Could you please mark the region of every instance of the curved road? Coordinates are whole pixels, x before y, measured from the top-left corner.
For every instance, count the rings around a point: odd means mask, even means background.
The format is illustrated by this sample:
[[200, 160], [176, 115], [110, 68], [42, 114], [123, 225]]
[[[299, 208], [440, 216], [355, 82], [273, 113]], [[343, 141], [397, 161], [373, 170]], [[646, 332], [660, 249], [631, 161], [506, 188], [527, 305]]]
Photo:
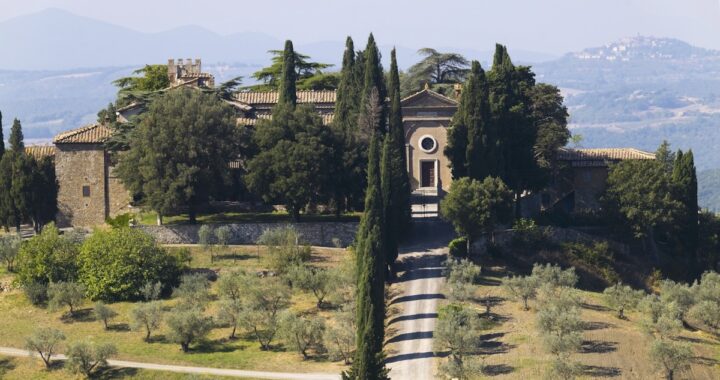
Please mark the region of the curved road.
[[388, 322], [388, 339], [385, 344], [388, 355], [386, 362], [390, 370], [390, 377], [394, 380], [431, 380], [436, 378], [436, 363], [432, 345], [432, 339], [437, 317], [438, 302], [445, 298], [443, 294], [444, 278], [442, 274], [442, 264], [447, 256], [447, 246], [451, 233], [447, 225], [437, 222], [421, 222], [415, 224], [415, 232], [410, 245], [402, 248], [396, 267], [398, 277], [393, 286], [401, 293], [390, 302], [390, 306], [399, 310], [399, 314], [391, 316]]

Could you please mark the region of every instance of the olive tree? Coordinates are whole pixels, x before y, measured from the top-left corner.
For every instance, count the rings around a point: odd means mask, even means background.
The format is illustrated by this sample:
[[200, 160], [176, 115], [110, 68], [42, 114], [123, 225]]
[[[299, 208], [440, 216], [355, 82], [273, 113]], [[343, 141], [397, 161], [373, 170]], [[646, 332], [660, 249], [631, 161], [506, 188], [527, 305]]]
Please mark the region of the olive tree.
[[603, 293], [606, 303], [609, 307], [617, 312], [617, 317], [620, 319], [626, 319], [624, 312], [627, 310], [636, 308], [639, 303], [643, 298], [644, 294], [643, 290], [634, 290], [629, 286], [618, 283], [605, 289]]
[[356, 344], [356, 337], [355, 314], [353, 309], [347, 306], [337, 313], [333, 319], [333, 323], [328, 326], [324, 336], [325, 345], [328, 350], [329, 355], [332, 360], [343, 360], [344, 365], [348, 365], [351, 363]]
[[538, 278], [533, 276], [512, 276], [503, 278], [502, 283], [503, 288], [509, 296], [517, 300], [521, 300], [523, 303], [523, 307], [525, 311], [529, 310], [528, 300], [535, 299], [537, 295], [538, 283]]
[[228, 339], [236, 339], [236, 330], [239, 325], [244, 312], [245, 312], [242, 302], [238, 299], [224, 299], [220, 301], [217, 313], [218, 322], [228, 325], [233, 328], [232, 329]]
[[252, 333], [260, 344], [262, 350], [268, 350], [279, 328], [279, 316], [280, 312], [288, 307], [291, 294], [288, 288], [282, 282], [275, 278], [262, 279], [252, 276], [247, 288], [247, 302], [240, 319], [240, 324]]
[[486, 327], [485, 322], [479, 318], [476, 312], [461, 304], [452, 303], [439, 309], [437, 324], [433, 336], [433, 349], [436, 353], [449, 352], [448, 361], [440, 365], [440, 372], [452, 378], [467, 379], [483, 367], [471, 356], [478, 353], [480, 347], [481, 333]]
[[481, 272], [481, 268], [468, 259], [456, 260], [450, 257], [444, 264], [444, 273], [446, 277], [446, 282], [450, 289], [450, 299], [464, 302], [473, 298], [476, 287], [475, 283]]
[[325, 328], [324, 320], [320, 317], [305, 317], [299, 316], [289, 311], [285, 311], [280, 319], [280, 334], [283, 338], [292, 348], [303, 356], [303, 359], [309, 359], [308, 351], [313, 348], [317, 349], [322, 348], [322, 339]]
[[112, 356], [117, 354], [117, 348], [112, 344], [108, 343], [99, 345], [85, 342], [77, 342], [69, 345], [67, 352], [67, 366], [71, 371], [82, 374], [89, 378], [100, 368], [107, 366], [107, 359]]
[[145, 335], [144, 339], [146, 342], [150, 340], [151, 333], [155, 330], [159, 328], [163, 318], [163, 314], [161, 306], [158, 302], [154, 301], [152, 302], [138, 304], [132, 311], [132, 328], [135, 330], [145, 331]]
[[545, 349], [551, 354], [555, 356], [554, 363], [550, 368], [550, 377], [565, 378], [574, 378], [576, 366], [569, 359], [570, 355], [580, 349], [583, 340], [582, 333], [584, 326], [580, 317], [579, 301], [569, 292], [560, 292], [554, 297], [546, 300], [537, 315], [537, 321], [536, 325]]
[[210, 256], [210, 263], [214, 262], [214, 236], [215, 232], [211, 226], [204, 224], [199, 228], [198, 233], [198, 243], [204, 251], [208, 252]]
[[317, 301], [316, 305], [318, 309], [322, 309], [325, 303], [325, 299], [331, 291], [334, 285], [331, 276], [333, 275], [329, 270], [321, 268], [315, 268], [303, 263], [292, 267], [289, 271], [288, 277], [291, 279], [293, 285], [304, 291], [313, 293]]
[[0, 237], [0, 260], [5, 262], [6, 268], [9, 272], [14, 271], [14, 264], [18, 254], [20, 247], [22, 241], [19, 235], [8, 235]]
[[172, 342], [180, 344], [181, 348], [184, 353], [188, 352], [191, 344], [203, 338], [209, 333], [213, 326], [212, 318], [204, 316], [200, 310], [196, 309], [177, 309], [167, 317], [167, 325], [170, 331], [169, 338]]
[[94, 304], [94, 308], [93, 310], [96, 320], [103, 322], [104, 329], [107, 330], [108, 328], [108, 321], [119, 314], [113, 310], [102, 302], [99, 301]]
[[560, 287], [569, 288], [573, 288], [576, 284], [578, 280], [578, 277], [575, 272], [575, 268], [571, 268], [564, 270], [558, 266], [549, 264], [541, 265], [543, 264], [534, 264], [532, 271], [532, 276], [536, 278], [540, 286], [544, 286], [553, 289]]
[[62, 282], [50, 283], [48, 290], [49, 302], [50, 309], [57, 309], [64, 306], [68, 306], [70, 316], [75, 316], [75, 309], [83, 303], [85, 296], [85, 286], [81, 284], [73, 282]]
[[159, 282], [146, 282], [141, 289], [142, 298], [147, 302], [154, 301], [159, 299], [162, 292], [163, 287], [162, 283], [158, 281]]
[[221, 298], [235, 301], [239, 301], [248, 281], [246, 273], [239, 271], [231, 271], [229, 272], [225, 272], [221, 274], [217, 282], [218, 292]]
[[270, 269], [280, 274], [284, 274], [293, 266], [309, 260], [311, 256], [311, 247], [301, 243], [301, 236], [294, 227], [288, 226], [272, 229], [268, 229], [264, 231], [256, 243], [265, 246], [267, 250], [266, 262]]
[[660, 281], [660, 298], [662, 302], [666, 304], [673, 303], [677, 308], [679, 320], [683, 320], [695, 301], [692, 289], [687, 284], [679, 283], [678, 283], [668, 279]]
[[650, 351], [650, 356], [655, 363], [664, 373], [665, 380], [673, 380], [677, 374], [689, 369], [691, 361], [694, 355], [692, 350], [689, 345], [658, 339], [653, 342]]
[[52, 328], [40, 328], [35, 330], [31, 336], [26, 339], [25, 346], [31, 354], [38, 353], [47, 368], [50, 368], [51, 361], [52, 357], [61, 341], [66, 339], [65, 335], [59, 330]]
[[193, 308], [204, 309], [211, 298], [210, 293], [210, 283], [204, 274], [194, 274], [182, 275], [179, 286], [173, 290], [173, 298], [177, 298], [180, 299], [179, 307], [184, 308]]

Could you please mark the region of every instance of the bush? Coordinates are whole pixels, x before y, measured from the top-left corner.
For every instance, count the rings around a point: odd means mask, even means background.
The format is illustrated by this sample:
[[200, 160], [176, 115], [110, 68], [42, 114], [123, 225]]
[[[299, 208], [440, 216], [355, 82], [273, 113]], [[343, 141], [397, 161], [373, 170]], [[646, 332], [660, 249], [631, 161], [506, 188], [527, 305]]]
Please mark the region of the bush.
[[74, 316], [75, 308], [82, 304], [86, 294], [86, 290], [84, 285], [73, 282], [60, 282], [56, 283], [50, 283], [48, 290], [49, 302], [50, 309], [57, 309], [63, 306], [67, 306], [69, 309], [70, 316]]
[[449, 244], [449, 252], [451, 256], [456, 257], [467, 257], [467, 238], [457, 238], [452, 240]]
[[563, 247], [567, 254], [574, 257], [590, 267], [609, 284], [620, 282], [619, 276], [613, 267], [614, 260], [614, 253], [607, 242], [596, 242], [591, 245], [580, 243], [565, 243]]
[[159, 299], [162, 292], [163, 285], [159, 282], [151, 283], [153, 282], [148, 282], [142, 287], [141, 291], [143, 299], [147, 302], [154, 301]]
[[76, 279], [77, 270], [76, 259], [78, 251], [78, 245], [69, 239], [59, 234], [59, 230], [52, 224], [48, 224], [43, 229], [41, 233], [31, 238], [22, 244], [19, 250], [17, 260], [17, 278], [20, 284], [25, 285], [36, 283], [47, 284], [51, 282], [72, 281]]
[[115, 218], [107, 218], [106, 223], [113, 228], [124, 228], [129, 227], [134, 219], [134, 215], [131, 213], [126, 213], [115, 216]]
[[107, 359], [112, 356], [117, 354], [117, 348], [112, 344], [105, 344], [97, 345], [84, 342], [78, 342], [70, 345], [67, 352], [67, 366], [71, 371], [84, 374], [86, 377], [90, 378], [92, 374], [100, 368], [107, 366]]
[[26, 297], [32, 304], [37, 306], [44, 304], [48, 301], [48, 288], [47, 284], [42, 283], [38, 282], [33, 282], [23, 285], [23, 290]]
[[279, 228], [265, 230], [256, 243], [266, 247], [268, 252], [266, 257], [269, 267], [277, 273], [284, 274], [293, 266], [309, 260], [311, 256], [311, 247], [300, 243], [301, 236], [294, 227], [281, 227]]
[[538, 226], [534, 220], [522, 218], [515, 221], [513, 228], [514, 233], [512, 239], [513, 244], [523, 247], [532, 248], [547, 244], [547, 236], [546, 229]]
[[166, 284], [176, 283], [179, 272], [179, 263], [163, 249], [157, 246], [154, 239], [148, 234], [138, 229], [122, 228], [105, 231], [96, 230], [82, 245], [78, 259], [79, 267], [79, 279], [87, 288], [90, 299], [100, 299], [106, 301], [115, 301], [139, 299], [142, 297], [141, 289], [149, 282], [160, 282]]

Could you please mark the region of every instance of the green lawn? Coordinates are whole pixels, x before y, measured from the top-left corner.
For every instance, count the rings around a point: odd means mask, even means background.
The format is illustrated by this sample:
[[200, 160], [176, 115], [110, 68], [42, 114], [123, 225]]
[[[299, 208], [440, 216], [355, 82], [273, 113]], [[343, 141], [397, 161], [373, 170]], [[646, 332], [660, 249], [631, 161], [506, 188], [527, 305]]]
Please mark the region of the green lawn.
[[[120, 315], [111, 321], [111, 329], [107, 332], [91, 315], [91, 302], [81, 306], [80, 316], [74, 320], [61, 319], [66, 310], [54, 311], [32, 306], [18, 289], [10, 292], [0, 293], [0, 313], [3, 317], [3, 325], [0, 329], [0, 341], [2, 345], [22, 348], [26, 337], [37, 327], [50, 326], [62, 330], [68, 338], [65, 343], [85, 339], [100, 343], [111, 342], [117, 346], [119, 353], [116, 358], [135, 361], [226, 368], [278, 371], [339, 373], [344, 368], [341, 363], [332, 362], [322, 356], [303, 361], [299, 354], [285, 349], [280, 341], [276, 342], [277, 348], [271, 351], [261, 351], [259, 345], [250, 335], [240, 334], [240, 340], [227, 340], [230, 328], [215, 328], [206, 340], [193, 346], [190, 353], [183, 353], [178, 345], [167, 341], [164, 337], [167, 333], [166, 326], [155, 332], [151, 343], [142, 342], [143, 333], [129, 330], [131, 310], [136, 305], [125, 301], [108, 305]], [[192, 255], [191, 268], [207, 268], [221, 272], [236, 269], [253, 270], [263, 268], [263, 260], [257, 260], [257, 248], [253, 246], [229, 247], [219, 254], [215, 262], [210, 263], [209, 254], [196, 247], [191, 248]], [[318, 314], [329, 319], [333, 312], [324, 310], [319, 312], [315, 307], [315, 299], [311, 294], [295, 293], [292, 300], [292, 309], [306, 314]], [[323, 266], [337, 265], [345, 254], [345, 250], [320, 248], [313, 251], [312, 262]], [[37, 372], [23, 378], [65, 378], [42, 372], [38, 366]], [[175, 300], [163, 300], [163, 307], [169, 311], [174, 307]], [[217, 301], [213, 301], [208, 308], [207, 315], [213, 315]]]
[[[221, 213], [201, 214], [197, 216], [198, 223], [202, 224], [225, 223], [260, 223], [265, 222], [269, 223], [290, 222], [294, 221], [290, 215], [285, 212], [270, 212], [264, 213], [242, 212], [219, 212]], [[360, 220], [361, 213], [347, 213], [341, 215], [339, 219], [334, 215], [330, 214], [310, 214], [301, 216], [301, 222], [337, 221], [350, 222], [356, 222]], [[142, 212], [136, 216], [139, 223], [145, 225], [156, 225], [156, 212]], [[188, 223], [188, 214], [179, 214], [181, 215], [167, 216], [163, 218], [163, 224], [181, 224]]]

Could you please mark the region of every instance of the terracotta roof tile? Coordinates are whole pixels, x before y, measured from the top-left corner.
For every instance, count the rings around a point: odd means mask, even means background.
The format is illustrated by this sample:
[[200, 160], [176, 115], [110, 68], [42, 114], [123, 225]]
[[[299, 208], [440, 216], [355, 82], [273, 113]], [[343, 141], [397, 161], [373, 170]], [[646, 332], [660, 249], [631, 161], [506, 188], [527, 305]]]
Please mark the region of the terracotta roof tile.
[[[237, 125], [248, 126], [253, 126], [257, 124], [258, 120], [263, 119], [272, 119], [271, 115], [263, 114], [259, 114], [256, 118], [252, 118], [242, 117], [236, 119]], [[323, 114], [318, 116], [320, 116], [324, 125], [330, 125], [334, 117], [334, 114]]]
[[54, 157], [55, 153], [55, 147], [51, 145], [33, 145], [25, 147], [25, 153], [32, 156], [37, 159], [41, 159], [47, 157]]
[[92, 124], [76, 129], [64, 132], [55, 136], [53, 143], [58, 144], [95, 144], [104, 143], [112, 134], [112, 130], [106, 126], [101, 124]]
[[[277, 91], [270, 91], [266, 92], [240, 92], [236, 94], [236, 99], [241, 102], [252, 105], [259, 104], [276, 104], [279, 96]], [[297, 91], [298, 103], [334, 103], [336, 100], [336, 92], [333, 90], [314, 91], [310, 90]]]
[[562, 161], [570, 161], [574, 167], [598, 167], [607, 166], [608, 163], [624, 160], [650, 160], [655, 159], [655, 154], [632, 148], [602, 148], [580, 149], [561, 148], [558, 152], [558, 159]]

